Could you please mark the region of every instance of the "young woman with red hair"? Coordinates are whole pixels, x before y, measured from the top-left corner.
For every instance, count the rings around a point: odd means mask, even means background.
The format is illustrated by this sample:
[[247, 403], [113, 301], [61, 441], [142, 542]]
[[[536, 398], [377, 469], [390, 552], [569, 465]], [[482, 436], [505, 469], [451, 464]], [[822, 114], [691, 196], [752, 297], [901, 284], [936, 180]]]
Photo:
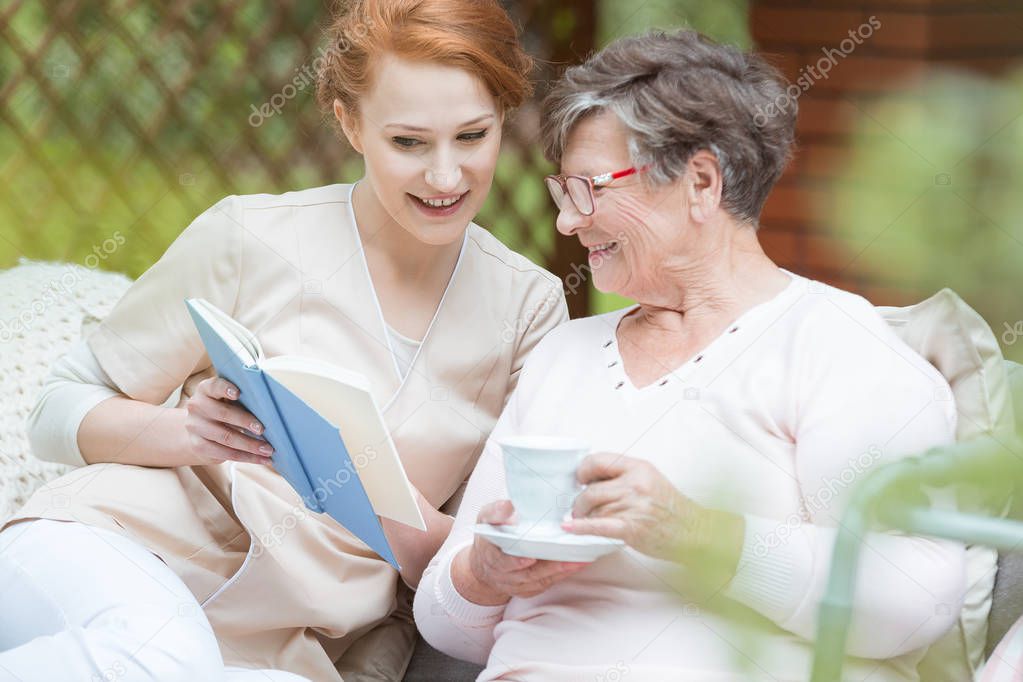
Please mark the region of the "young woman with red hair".
[[[546, 332], [568, 317], [560, 282], [471, 222], [491, 189], [505, 114], [528, 96], [531, 61], [520, 48], [513, 24], [496, 0], [352, 0], [337, 9], [318, 85], [319, 102], [366, 164], [361, 180], [293, 192], [226, 197], [197, 218], [128, 292], [98, 329], [56, 365], [29, 423], [34, 452], [45, 459], [83, 465], [38, 492], [0, 534], [0, 679], [218, 680], [223, 679], [340, 680], [335, 663], [354, 641], [393, 612], [398, 578], [414, 588], [453, 520], [438, 510], [464, 482], [515, 383], [525, 356]], [[299, 497], [269, 464], [265, 443], [246, 434], [262, 428], [236, 401], [237, 388], [215, 376], [182, 299], [202, 296], [255, 332], [268, 356], [294, 353], [350, 367], [368, 375], [429, 527], [425, 533], [384, 520], [384, 530], [402, 568], [401, 575], [330, 517], [306, 512]]]

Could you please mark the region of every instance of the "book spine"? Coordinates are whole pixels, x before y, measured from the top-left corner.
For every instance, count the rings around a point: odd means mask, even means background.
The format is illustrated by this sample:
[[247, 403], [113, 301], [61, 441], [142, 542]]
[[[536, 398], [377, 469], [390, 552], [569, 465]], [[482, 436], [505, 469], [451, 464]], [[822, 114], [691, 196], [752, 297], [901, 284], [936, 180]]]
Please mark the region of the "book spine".
[[[275, 465], [279, 470], [286, 469], [282, 473], [296, 489], [306, 506], [312, 511], [322, 514], [325, 510], [315, 494], [312, 479], [299, 454], [296, 442], [282, 417], [282, 413], [274, 397], [266, 377], [266, 373], [260, 368], [259, 373], [259, 379], [264, 389], [265, 395], [270, 404], [266, 410], [266, 414], [272, 414], [274, 421], [273, 430], [283, 436], [288, 442], [290, 454], [279, 455], [275, 450]], [[306, 486], [296, 485], [293, 479], [301, 477], [304, 481]], [[288, 458], [288, 462], [278, 461], [284, 458]]]

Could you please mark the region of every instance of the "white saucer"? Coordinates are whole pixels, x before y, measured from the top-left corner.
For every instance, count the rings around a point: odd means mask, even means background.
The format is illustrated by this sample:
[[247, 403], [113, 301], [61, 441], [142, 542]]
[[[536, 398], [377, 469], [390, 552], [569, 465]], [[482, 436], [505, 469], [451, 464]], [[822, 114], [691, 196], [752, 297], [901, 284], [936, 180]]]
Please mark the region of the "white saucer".
[[496, 545], [509, 555], [556, 561], [579, 562], [591, 562], [600, 557], [618, 550], [625, 544], [622, 540], [593, 535], [583, 535], [564, 532], [557, 528], [552, 531], [543, 527], [523, 528], [515, 525], [503, 526], [495, 526], [488, 524], [476, 524], [473, 529], [475, 533]]

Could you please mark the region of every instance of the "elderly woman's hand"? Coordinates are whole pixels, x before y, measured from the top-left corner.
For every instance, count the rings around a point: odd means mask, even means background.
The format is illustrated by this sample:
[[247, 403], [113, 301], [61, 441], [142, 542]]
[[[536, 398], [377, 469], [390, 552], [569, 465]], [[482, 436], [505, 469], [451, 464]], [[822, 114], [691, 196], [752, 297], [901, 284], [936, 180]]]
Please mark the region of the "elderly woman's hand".
[[573, 518], [562, 525], [565, 530], [579, 534], [591, 534], [623, 539], [631, 548], [656, 558], [684, 563], [709, 551], [734, 558], [731, 568], [737, 560], [742, 546], [744, 525], [741, 516], [702, 507], [683, 494], [653, 465], [647, 461], [611, 453], [601, 453], [587, 456], [578, 467], [577, 478], [587, 487], [576, 497], [572, 512]]
[[[473, 545], [462, 550], [452, 562], [452, 581], [460, 594], [473, 603], [485, 605], [497, 605], [507, 603], [511, 597], [529, 597], [536, 596], [564, 578], [577, 572], [589, 564], [584, 563], [548, 561], [509, 555], [493, 544], [476, 535]], [[485, 505], [479, 512], [477, 522], [497, 525], [509, 523], [514, 513], [513, 504], [506, 499]]]

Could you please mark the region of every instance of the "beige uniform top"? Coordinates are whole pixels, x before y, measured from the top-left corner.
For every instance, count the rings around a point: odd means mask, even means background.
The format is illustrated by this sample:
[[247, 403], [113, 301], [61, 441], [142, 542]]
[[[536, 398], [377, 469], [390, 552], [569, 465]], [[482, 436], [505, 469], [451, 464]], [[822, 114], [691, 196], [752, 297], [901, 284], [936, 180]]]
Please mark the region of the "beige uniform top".
[[[267, 356], [298, 354], [355, 369], [367, 375], [410, 479], [434, 507], [445, 503], [469, 475], [533, 345], [568, 315], [560, 282], [476, 225], [469, 225], [455, 272], [409, 372], [403, 381], [389, 347], [384, 321], [369, 274], [350, 202], [352, 186], [338, 184], [278, 195], [228, 196], [198, 217], [132, 287], [87, 342], [102, 367], [126, 396], [159, 405], [184, 383], [182, 402], [213, 369], [183, 302], [186, 297], [204, 297], [256, 334]], [[394, 607], [397, 572], [330, 517], [306, 511], [297, 493], [269, 467], [241, 462], [169, 469], [103, 463], [78, 469], [40, 489], [12, 520], [38, 518], [79, 521], [126, 534], [141, 542], [176, 571], [201, 603], [217, 635], [226, 665], [289, 670], [317, 681], [341, 679], [332, 664], [356, 638], [386, 617]]]

